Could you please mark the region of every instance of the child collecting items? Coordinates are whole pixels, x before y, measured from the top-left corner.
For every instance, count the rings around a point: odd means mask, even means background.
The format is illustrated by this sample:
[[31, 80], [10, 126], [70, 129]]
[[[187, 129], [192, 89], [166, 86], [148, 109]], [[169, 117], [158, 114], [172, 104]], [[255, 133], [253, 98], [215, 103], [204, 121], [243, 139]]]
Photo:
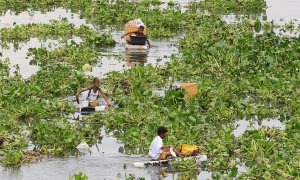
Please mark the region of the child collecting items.
[[[173, 148], [170, 146], [164, 146], [163, 143], [162, 139], [166, 137], [168, 131], [166, 127], [160, 126], [157, 130], [158, 135], [151, 143], [148, 155], [154, 160], [163, 160], [167, 158], [167, 157], [172, 155], [171, 154], [170, 148]], [[176, 153], [176, 156], [191, 156], [196, 155], [199, 151], [200, 150], [195, 150], [188, 154], [183, 153], [175, 149], [172, 150]]]
[[78, 97], [82, 91], [83, 92], [89, 90], [88, 94], [87, 99], [89, 102], [93, 102], [98, 101], [99, 96], [101, 93], [101, 95], [104, 99], [106, 102], [108, 107], [111, 108], [112, 108], [112, 106], [110, 102], [109, 102], [107, 97], [105, 95], [101, 88], [99, 87], [100, 83], [100, 79], [96, 77], [93, 80], [93, 85], [89, 87], [81, 89], [81, 90], [76, 93], [76, 97]]

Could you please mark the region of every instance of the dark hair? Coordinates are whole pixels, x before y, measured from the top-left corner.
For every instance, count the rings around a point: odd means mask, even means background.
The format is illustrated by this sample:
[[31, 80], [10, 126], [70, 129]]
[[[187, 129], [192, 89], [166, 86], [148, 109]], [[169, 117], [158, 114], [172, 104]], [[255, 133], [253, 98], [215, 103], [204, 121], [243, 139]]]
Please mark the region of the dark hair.
[[159, 126], [161, 127], [158, 127], [157, 131], [158, 135], [168, 132], [167, 128], [163, 126]]
[[94, 77], [93, 82], [94, 83], [98, 80], [100, 79], [98, 77]]
[[144, 26], [140, 26], [138, 27], [144, 29]]

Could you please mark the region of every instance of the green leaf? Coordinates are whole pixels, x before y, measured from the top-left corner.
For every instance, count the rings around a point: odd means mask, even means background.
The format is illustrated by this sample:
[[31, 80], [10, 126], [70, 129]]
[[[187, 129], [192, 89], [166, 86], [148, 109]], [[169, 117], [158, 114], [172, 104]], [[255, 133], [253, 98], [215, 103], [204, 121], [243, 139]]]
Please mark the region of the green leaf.
[[231, 168], [230, 177], [236, 177], [238, 173], [238, 168], [237, 167], [233, 167]]
[[263, 178], [267, 180], [271, 179], [272, 176], [270, 172], [269, 171], [265, 171], [264, 175], [263, 173]]

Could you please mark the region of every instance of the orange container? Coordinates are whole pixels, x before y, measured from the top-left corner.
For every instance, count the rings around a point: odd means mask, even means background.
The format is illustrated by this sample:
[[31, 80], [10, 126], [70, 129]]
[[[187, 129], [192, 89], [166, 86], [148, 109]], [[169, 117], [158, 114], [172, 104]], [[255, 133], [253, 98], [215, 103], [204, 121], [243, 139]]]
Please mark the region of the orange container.
[[180, 88], [185, 89], [187, 92], [188, 94], [183, 98], [188, 99], [196, 96], [198, 92], [198, 87], [196, 83], [181, 83], [180, 86]]

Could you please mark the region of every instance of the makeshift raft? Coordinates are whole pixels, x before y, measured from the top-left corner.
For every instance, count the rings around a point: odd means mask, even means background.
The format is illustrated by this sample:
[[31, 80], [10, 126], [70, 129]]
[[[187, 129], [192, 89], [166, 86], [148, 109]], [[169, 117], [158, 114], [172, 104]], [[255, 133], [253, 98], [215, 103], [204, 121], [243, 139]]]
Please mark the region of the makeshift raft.
[[[98, 106], [100, 105], [96, 106], [91, 106], [89, 105], [89, 101], [82, 101], [80, 105], [80, 112], [85, 113], [89, 113], [103, 111], [105, 110], [106, 106], [104, 105]], [[78, 101], [79, 103], [79, 100]]]
[[80, 111], [83, 112], [95, 112], [104, 111], [106, 107], [107, 106], [98, 106], [94, 107], [89, 106], [85, 107], [81, 107]]
[[181, 159], [185, 160], [193, 158], [195, 158], [196, 162], [200, 162], [205, 161], [207, 160], [207, 156], [205, 155], [196, 155], [198, 156], [184, 157], [180, 157], [174, 158], [163, 160], [151, 161], [139, 162], [135, 162], [132, 164], [136, 167], [142, 168], [150, 166], [158, 166], [170, 164], [174, 159], [177, 160], [183, 160]]
[[[146, 36], [147, 32], [147, 28], [145, 24], [143, 23], [141, 19], [135, 19], [125, 24], [125, 31], [124, 33], [129, 35], [127, 35], [123, 38], [126, 40], [126, 46], [125, 44], [126, 49], [139, 50], [148, 50], [149, 48], [145, 43], [147, 38]], [[133, 32], [138, 31], [138, 30], [140, 26], [142, 26], [144, 27], [144, 31], [143, 32], [145, 36], [133, 36], [130, 34], [127, 33], [129, 33]], [[131, 44], [127, 43], [130, 42], [131, 42]]]
[[148, 45], [134, 45], [128, 44], [127, 41], [125, 45], [126, 49], [131, 50], [148, 50], [148, 48], [149, 50]]

